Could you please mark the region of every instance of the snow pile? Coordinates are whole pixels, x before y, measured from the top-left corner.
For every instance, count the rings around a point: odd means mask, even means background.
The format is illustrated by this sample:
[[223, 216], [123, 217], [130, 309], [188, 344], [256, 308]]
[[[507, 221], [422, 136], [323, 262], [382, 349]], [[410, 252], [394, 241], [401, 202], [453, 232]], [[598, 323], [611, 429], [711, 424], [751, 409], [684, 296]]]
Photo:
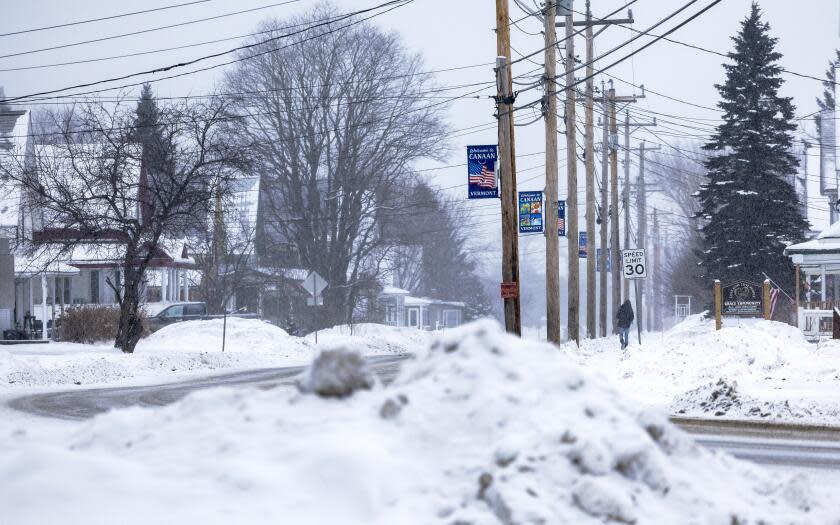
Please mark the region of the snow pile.
[[286, 345], [290, 346], [296, 344], [296, 338], [290, 337], [283, 329], [258, 319], [228, 317], [224, 326], [224, 320], [220, 318], [205, 320], [190, 321], [186, 323], [174, 323], [164, 327], [140, 341], [137, 346], [137, 353], [147, 350], [173, 352], [206, 352], [221, 351], [223, 330], [225, 334], [225, 352], [257, 352], [276, 351]]
[[312, 334], [306, 337], [291, 336], [282, 329], [261, 320], [229, 317], [225, 329], [225, 352], [222, 352], [223, 319], [217, 319], [183, 322], [167, 326], [139, 341], [134, 354], [122, 354], [110, 344], [89, 345], [70, 343], [28, 344], [11, 347], [9, 351], [0, 349], [0, 388], [63, 385], [87, 385], [117, 382], [159, 380], [176, 374], [215, 371], [234, 368], [256, 368], [306, 365], [321, 351], [339, 349], [351, 351], [366, 356], [411, 353], [428, 345], [434, 336], [432, 332], [373, 324], [354, 325], [352, 332], [347, 325], [320, 331], [317, 345]]
[[309, 368], [306, 376], [301, 385], [301, 390], [325, 397], [331, 397], [344, 398], [361, 389], [370, 389], [375, 383], [374, 375], [361, 355], [355, 352], [340, 350], [328, 350], [320, 353]]
[[[362, 323], [351, 325], [341, 325], [319, 331], [317, 337], [319, 345], [329, 348], [334, 347], [342, 347], [363, 352], [367, 355], [381, 355], [411, 353], [418, 348], [426, 347], [435, 337], [435, 333], [415, 328], [399, 327], [373, 323]], [[307, 341], [314, 342], [315, 334], [311, 333], [306, 336]]]
[[639, 410], [596, 375], [575, 364], [552, 346], [520, 340], [505, 334], [489, 320], [447, 332], [424, 354], [408, 364], [390, 387], [358, 392], [346, 399], [328, 399], [287, 389], [203, 391], [165, 408], [119, 410], [93, 419], [68, 440], [45, 443], [31, 436], [0, 432], [0, 479], [15, 480], [0, 491], [0, 505], [10, 523], [206, 523], [240, 523], [376, 524], [651, 523], [831, 523], [838, 511], [819, 506], [833, 500], [801, 479], [784, 480], [727, 457], [700, 448], [659, 414]]
[[807, 342], [797, 328], [778, 322], [750, 319], [716, 331], [713, 320], [693, 316], [667, 332], [643, 334], [643, 345], [635, 344], [635, 335], [625, 353], [619, 351], [617, 337], [584, 341], [579, 350], [568, 344], [563, 350], [589, 366], [595, 367], [616, 380], [624, 392], [643, 402], [665, 408], [670, 406], [674, 412], [691, 415], [716, 415], [734, 417], [760, 417], [786, 420], [791, 419], [824, 422], [840, 413], [840, 343], [815, 345]]

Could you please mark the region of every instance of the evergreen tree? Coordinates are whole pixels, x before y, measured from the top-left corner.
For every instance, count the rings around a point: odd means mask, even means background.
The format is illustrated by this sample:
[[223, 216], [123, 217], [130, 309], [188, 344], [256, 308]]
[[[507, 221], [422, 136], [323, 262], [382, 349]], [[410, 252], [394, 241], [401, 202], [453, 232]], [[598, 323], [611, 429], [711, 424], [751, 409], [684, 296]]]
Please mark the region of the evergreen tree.
[[716, 86], [722, 98], [718, 105], [723, 110], [722, 121], [704, 148], [712, 154], [705, 164], [708, 171], [708, 180], [698, 193], [700, 208], [698, 216], [703, 222], [703, 252], [701, 256], [702, 278], [709, 291], [714, 278], [724, 282], [740, 279], [762, 282], [764, 271], [781, 285], [791, 289], [793, 282], [793, 265], [783, 253], [785, 245], [803, 239], [808, 224], [801, 215], [798, 196], [789, 181], [796, 172], [799, 160], [791, 153], [794, 110], [790, 97], [780, 97], [778, 92], [783, 83], [780, 67], [777, 63], [781, 56], [775, 49], [777, 39], [770, 36], [768, 23], [762, 21], [759, 6], [753, 3], [750, 15], [742, 22], [740, 31], [733, 39], [736, 49], [728, 54], [733, 63], [724, 65], [726, 76], [725, 84]]
[[[828, 108], [833, 110], [835, 107], [835, 97], [836, 93], [835, 86], [835, 63], [840, 63], [840, 48], [834, 51], [836, 56], [835, 61], [830, 61], [826, 73], [826, 79], [822, 82], [824, 89], [822, 97], [816, 99], [817, 104], [821, 111]], [[815, 118], [818, 136], [821, 136], [821, 115], [818, 114]]]

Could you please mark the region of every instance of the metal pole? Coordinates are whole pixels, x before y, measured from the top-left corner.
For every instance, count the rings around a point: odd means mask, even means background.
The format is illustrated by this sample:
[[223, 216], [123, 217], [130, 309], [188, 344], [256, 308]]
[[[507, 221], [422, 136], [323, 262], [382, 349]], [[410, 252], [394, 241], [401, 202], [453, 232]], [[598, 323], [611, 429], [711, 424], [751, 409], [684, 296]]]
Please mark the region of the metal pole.
[[223, 354], [225, 350], [226, 332], [226, 323], [227, 311], [226, 304], [223, 310], [223, 335], [222, 348], [222, 352]]
[[315, 338], [315, 343], [318, 344], [318, 339], [319, 317], [317, 293], [317, 273], [313, 272], [313, 301], [315, 308], [316, 323]]

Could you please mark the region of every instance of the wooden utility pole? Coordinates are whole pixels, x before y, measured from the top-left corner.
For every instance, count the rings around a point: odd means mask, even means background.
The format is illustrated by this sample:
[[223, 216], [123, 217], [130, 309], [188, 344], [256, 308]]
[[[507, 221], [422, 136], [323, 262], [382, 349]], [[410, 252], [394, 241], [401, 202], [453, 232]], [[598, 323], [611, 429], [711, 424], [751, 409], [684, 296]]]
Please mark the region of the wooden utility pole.
[[512, 284], [515, 289], [515, 294], [504, 298], [504, 313], [506, 330], [512, 333], [521, 334], [518, 245], [518, 230], [516, 194], [515, 153], [513, 125], [513, 113], [512, 76], [510, 66], [510, 41], [508, 0], [496, 0], [497, 61], [496, 65], [499, 160], [500, 195], [502, 214], [502, 278], [503, 282]]
[[595, 208], [596, 204], [595, 189], [594, 122], [594, 74], [593, 29], [591, 23], [591, 12], [589, 0], [586, 1], [586, 72], [585, 93], [585, 151], [584, 155], [586, 174], [586, 206], [585, 217], [588, 246], [586, 264], [586, 332], [587, 338], [596, 338], [596, 252], [594, 239], [595, 231]]
[[568, 0], [569, 9], [565, 12], [565, 80], [566, 84], [565, 117], [567, 165], [567, 206], [568, 266], [568, 312], [567, 316], [569, 340], [579, 343], [579, 255], [577, 188], [576, 125], [574, 75], [575, 64], [572, 1]]
[[619, 245], [618, 196], [618, 175], [617, 148], [618, 144], [617, 135], [616, 100], [615, 90], [611, 86], [609, 92], [610, 148], [610, 223], [611, 229], [610, 234], [612, 273], [612, 306], [611, 319], [614, 334], [616, 330], [616, 318], [621, 302], [621, 261]]
[[[645, 151], [658, 151], [660, 147], [652, 148], [646, 148], [646, 144], [643, 139], [638, 149], [639, 161], [639, 170], [637, 188], [637, 241], [635, 247], [645, 249], [647, 248], [647, 195], [648, 189], [645, 177]], [[637, 323], [639, 327], [650, 329], [650, 303], [649, 298], [646, 292], [646, 286], [644, 280], [639, 284], [644, 310], [637, 311]]]
[[546, 247], [546, 294], [547, 340], [558, 345], [561, 338], [560, 321], [559, 250], [559, 242], [557, 230], [558, 214], [557, 204], [558, 198], [557, 120], [556, 41], [555, 19], [556, 15], [556, 2], [548, 0], [544, 14], [545, 29], [544, 33], [545, 41], [545, 102], [543, 106], [545, 119], [546, 191], [545, 217]]
[[[624, 234], [623, 249], [630, 249], [630, 184], [630, 134], [629, 111], [625, 111], [624, 128], [624, 181], [622, 197], [622, 211], [624, 218]], [[625, 300], [629, 299], [629, 280], [624, 279], [622, 285], [622, 299]], [[639, 316], [637, 316], [637, 325], [639, 322]]]
[[[576, 22], [572, 20], [572, 0], [560, 0], [560, 9], [564, 10], [565, 20], [556, 24], [566, 28], [566, 116], [568, 172], [567, 229], [569, 252], [569, 338], [579, 342], [579, 279], [577, 207], [577, 187], [575, 141], [574, 55], [572, 26], [586, 26], [586, 95], [584, 99], [586, 114], [586, 142], [585, 147], [586, 179], [586, 225], [588, 238], [587, 263], [587, 336], [595, 337], [595, 267], [594, 232], [595, 228], [594, 207], [595, 203], [594, 186], [594, 136], [592, 112], [594, 103], [593, 72], [593, 39], [611, 24], [633, 24], [632, 14], [628, 9], [628, 18], [592, 20], [589, 0], [586, 4], [586, 20]], [[607, 167], [607, 148], [617, 147], [617, 140], [608, 140], [607, 126], [611, 125], [615, 137], [615, 91], [610, 87], [612, 96], [608, 98], [601, 85], [604, 96], [604, 132], [601, 205], [601, 259], [600, 314], [601, 334], [606, 336], [607, 314], [607, 255], [610, 250], [613, 269], [613, 291], [620, 290], [620, 259], [618, 249], [618, 217], [614, 207], [617, 202], [617, 180], [614, 174], [611, 184], [615, 184], [611, 212], [607, 211], [608, 172]], [[613, 247], [607, 250], [607, 219], [611, 223], [613, 230]], [[613, 299], [613, 318], [616, 314], [619, 304], [614, 292]], [[617, 170], [617, 158], [613, 149], [612, 159], [613, 173]], [[591, 27], [596, 25], [604, 26], [593, 36]], [[635, 100], [635, 97], [620, 97], [619, 100]], [[612, 119], [608, 116], [612, 108]]]
[[510, 121], [512, 117], [513, 98], [506, 82], [510, 77], [510, 67], [506, 58], [499, 56], [496, 63], [498, 94], [499, 138], [499, 153], [500, 191], [502, 218], [502, 279], [504, 283], [513, 283], [514, 294], [504, 296], [504, 313], [506, 330], [512, 333], [521, 334], [520, 316], [518, 242], [515, 181], [512, 176]]
[[600, 231], [600, 246], [601, 250], [599, 284], [599, 332], [601, 337], [605, 337], [607, 333], [607, 306], [608, 268], [608, 254], [610, 250], [608, 236], [609, 214], [609, 203], [608, 199], [609, 187], [609, 154], [610, 150], [609, 139], [609, 103], [603, 81], [601, 85], [603, 110], [602, 129], [602, 139], [601, 152], [602, 156], [601, 171]]
[[652, 329], [656, 331], [662, 331], [663, 327], [663, 281], [661, 261], [663, 248], [662, 237], [660, 233], [660, 227], [656, 208], [653, 209], [653, 226], [652, 237], [653, 259], [653, 292], [652, 296], [653, 310], [653, 316]]
[[[638, 176], [637, 213], [637, 248], [647, 249], [647, 222], [646, 199], [646, 189], [644, 169], [645, 149], [645, 141], [642, 139], [639, 149], [639, 172]], [[646, 309], [640, 308], [637, 314], [637, 324], [640, 329], [644, 330], [646, 326], [646, 318], [648, 324], [647, 328], [649, 329], [649, 316], [646, 315]], [[641, 280], [640, 287], [640, 292], [643, 306], [648, 306], [649, 300], [645, 291], [645, 280]], [[629, 215], [629, 208], [626, 213]]]

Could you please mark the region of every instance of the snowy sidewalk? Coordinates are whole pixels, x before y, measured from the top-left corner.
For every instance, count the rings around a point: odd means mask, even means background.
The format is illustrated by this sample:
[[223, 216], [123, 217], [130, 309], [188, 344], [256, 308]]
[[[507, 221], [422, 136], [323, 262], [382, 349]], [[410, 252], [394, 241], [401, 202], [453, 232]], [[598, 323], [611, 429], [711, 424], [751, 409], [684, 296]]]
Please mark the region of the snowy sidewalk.
[[786, 324], [760, 320], [748, 320], [715, 332], [713, 321], [694, 316], [664, 333], [643, 333], [643, 345], [633, 344], [622, 355], [615, 337], [584, 341], [579, 349], [564, 344], [564, 351], [586, 366], [596, 369], [615, 382], [623, 392], [641, 402], [668, 410], [675, 415], [753, 419], [833, 425], [840, 423], [840, 342], [831, 341], [813, 344], [806, 341], [799, 330]]

